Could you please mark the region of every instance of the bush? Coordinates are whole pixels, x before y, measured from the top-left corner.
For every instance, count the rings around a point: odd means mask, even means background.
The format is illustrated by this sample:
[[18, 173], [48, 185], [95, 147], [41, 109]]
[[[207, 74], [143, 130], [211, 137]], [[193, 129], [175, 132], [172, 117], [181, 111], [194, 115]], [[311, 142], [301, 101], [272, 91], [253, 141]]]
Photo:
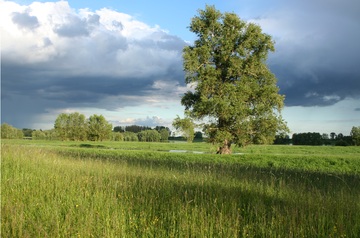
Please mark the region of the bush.
[[342, 140], [340, 140], [336, 142], [335, 145], [336, 146], [349, 146], [349, 145], [346, 141]]
[[136, 133], [128, 131], [127, 131], [123, 133], [122, 134], [124, 138], [124, 141], [138, 141], [138, 138]]
[[8, 123], [3, 123], [1, 126], [1, 138], [4, 139], [22, 139], [24, 136], [23, 131], [20, 129], [15, 128], [10, 125], [6, 124]]
[[160, 141], [161, 137], [161, 135], [157, 132], [159, 131], [153, 130], [147, 130], [138, 133], [138, 139], [139, 141], [156, 142]]
[[124, 140], [124, 136], [119, 132], [113, 132], [112, 134], [111, 141], [122, 141]]

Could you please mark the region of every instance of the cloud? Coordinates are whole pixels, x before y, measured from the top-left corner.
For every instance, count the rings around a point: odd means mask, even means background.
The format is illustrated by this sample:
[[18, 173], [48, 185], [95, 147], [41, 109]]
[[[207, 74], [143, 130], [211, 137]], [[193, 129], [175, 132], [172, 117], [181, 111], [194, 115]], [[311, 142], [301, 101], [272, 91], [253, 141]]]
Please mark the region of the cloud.
[[360, 108], [355, 108], [354, 111], [360, 111]]
[[39, 27], [39, 23], [37, 17], [35, 16], [30, 16], [28, 12], [21, 13], [19, 12], [14, 12], [11, 14], [12, 18], [11, 19], [13, 23], [17, 25], [19, 29], [26, 29], [33, 30], [38, 27]]
[[153, 116], [151, 117], [147, 116], [146, 118], [128, 118], [124, 120], [116, 121], [110, 121], [114, 124], [133, 125], [148, 126], [152, 127], [159, 126], [165, 126], [170, 127], [172, 124], [172, 120], [166, 120], [162, 118], [157, 116]]
[[306, 0], [300, 3], [281, 1], [281, 7], [269, 11], [259, 17], [253, 19], [250, 21], [260, 24], [264, 32], [274, 35], [276, 52], [269, 55], [268, 63], [271, 70], [278, 79], [278, 85], [280, 89], [280, 93], [286, 95], [285, 106], [329, 106], [348, 98], [356, 99], [360, 98], [360, 70], [357, 63], [360, 49], [357, 44], [360, 40], [360, 31], [353, 31], [360, 23], [360, 18], [354, 9], [359, 9], [360, 5], [358, 1], [347, 0], [343, 2], [318, 0], [310, 2]]
[[86, 19], [81, 19], [77, 16], [72, 14], [68, 14], [66, 18], [66, 22], [62, 24], [56, 25], [54, 27], [53, 31], [60, 36], [65, 37], [90, 36], [89, 35], [90, 33], [95, 27], [99, 25], [99, 22], [100, 16], [96, 14], [92, 15], [91, 15]]
[[[27, 6], [21, 6], [15, 3], [7, 1], [2, 3], [2, 7], [0, 11], [2, 38], [2, 91], [3, 119], [17, 121], [17, 126], [30, 123], [31, 119], [21, 116], [16, 119], [11, 115], [14, 109], [23, 108], [18, 98], [31, 102], [27, 115], [43, 112], [45, 108], [59, 109], [63, 108], [88, 107], [114, 110], [128, 106], [137, 106], [147, 104], [151, 107], [164, 107], [161, 102], [168, 101], [179, 101], [179, 95], [185, 87], [181, 60], [182, 48], [186, 44], [181, 38], [174, 36], [163, 30], [159, 26], [151, 27], [127, 14], [104, 8], [93, 12], [88, 9], [81, 9], [77, 12], [69, 6], [67, 2], [43, 3], [35, 2]], [[158, 100], [161, 104], [147, 101], [151, 98]], [[22, 29], [32, 30], [26, 32]]]

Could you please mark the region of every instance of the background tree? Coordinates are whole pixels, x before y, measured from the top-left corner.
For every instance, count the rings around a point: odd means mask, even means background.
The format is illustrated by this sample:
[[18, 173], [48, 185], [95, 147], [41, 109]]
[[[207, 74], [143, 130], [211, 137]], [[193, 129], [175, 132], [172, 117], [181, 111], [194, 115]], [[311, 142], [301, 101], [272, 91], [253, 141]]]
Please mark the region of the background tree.
[[294, 133], [292, 139], [292, 144], [295, 145], [321, 145], [323, 144], [323, 140], [321, 135], [319, 134], [321, 133], [312, 132], [314, 133], [307, 132], [309, 133], [300, 133], [298, 134]]
[[335, 140], [336, 138], [336, 133], [335, 132], [331, 132], [330, 134], [330, 138], [331, 140]]
[[73, 113], [67, 114], [63, 113], [59, 115], [55, 121], [54, 127], [56, 131], [58, 138], [62, 140], [82, 141], [87, 139], [87, 129], [88, 127], [85, 116], [82, 114], [77, 113], [79, 112], [75, 112]]
[[125, 127], [125, 131], [137, 133], [143, 131], [147, 130], [151, 130], [151, 127], [146, 126], [130, 125], [132, 126], [127, 126]]
[[138, 141], [138, 137], [136, 133], [128, 131], [124, 131], [126, 132], [122, 133], [124, 137], [124, 141]]
[[353, 126], [351, 132], [350, 131], [350, 135], [352, 138], [353, 143], [355, 146], [359, 146], [360, 144], [360, 126], [357, 127]]
[[113, 130], [113, 132], [119, 132], [122, 133], [120, 132], [125, 132], [125, 128], [120, 126], [115, 126]]
[[159, 133], [162, 141], [163, 140], [168, 140], [169, 136], [169, 131], [165, 128], [164, 128], [159, 131]]
[[13, 125], [8, 125], [7, 123], [3, 123], [1, 126], [1, 138], [4, 139], [22, 139], [24, 136], [23, 131], [14, 127], [11, 126]]
[[283, 104], [284, 97], [278, 94], [279, 89], [274, 84], [278, 81], [268, 68], [265, 62], [269, 51], [275, 51], [274, 44], [270, 35], [261, 32], [260, 26], [243, 21], [234, 13], [221, 13], [212, 6], [206, 6], [205, 10], [198, 10], [199, 15], [193, 17], [189, 29], [198, 36], [193, 46], [185, 46], [183, 50], [183, 65], [186, 72], [186, 84], [195, 84], [195, 92], [188, 91], [184, 96], [181, 101], [192, 118], [197, 119], [205, 119], [210, 122], [205, 124], [205, 131], [209, 136], [209, 142], [218, 145], [218, 154], [231, 154], [231, 143], [243, 146], [254, 143], [272, 143], [275, 137], [276, 132], [281, 133], [290, 132], [280, 114]]
[[112, 133], [112, 128], [113, 128], [112, 124], [107, 121], [106, 120], [103, 115], [99, 115], [93, 114], [95, 115], [90, 116], [88, 120], [88, 135], [90, 140], [101, 141], [105, 140], [110, 138]]
[[322, 135], [322, 139], [325, 140], [329, 140], [329, 135], [327, 133], [323, 133]]
[[60, 113], [55, 121], [54, 127], [58, 135], [59, 139], [63, 141], [68, 140], [68, 115], [64, 113]]
[[26, 137], [32, 137], [32, 134], [33, 130], [32, 129], [24, 128], [22, 130], [25, 138]]
[[123, 141], [124, 139], [123, 135], [119, 132], [113, 132], [112, 135], [111, 140], [114, 141]]
[[87, 139], [87, 125], [85, 116], [82, 114], [77, 113], [79, 112], [75, 112], [68, 115], [68, 129], [67, 138], [68, 136], [69, 140], [76, 141], [83, 141]]
[[345, 136], [341, 133], [339, 133], [336, 138], [338, 140], [342, 140], [344, 137]]
[[171, 131], [168, 127], [162, 126], [156, 126], [155, 129], [156, 130], [160, 133], [160, 132], [162, 129], [166, 129], [168, 132], [170, 137], [171, 133]]
[[44, 132], [39, 130], [36, 130], [32, 132], [32, 140], [46, 140], [46, 136]]
[[177, 115], [177, 118], [174, 119], [173, 124], [172, 124], [175, 129], [180, 131], [181, 132], [181, 136], [185, 138], [189, 144], [190, 143], [193, 141], [194, 137], [194, 124], [190, 118], [186, 118], [182, 119]]
[[202, 132], [198, 131], [196, 133], [195, 131], [194, 138], [203, 138]]

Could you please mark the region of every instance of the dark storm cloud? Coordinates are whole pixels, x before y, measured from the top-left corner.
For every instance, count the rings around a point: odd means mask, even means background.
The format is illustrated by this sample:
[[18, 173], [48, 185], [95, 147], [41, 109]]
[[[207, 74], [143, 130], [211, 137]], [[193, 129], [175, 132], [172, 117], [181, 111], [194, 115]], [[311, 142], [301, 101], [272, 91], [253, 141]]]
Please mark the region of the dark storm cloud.
[[67, 17], [67, 23], [55, 26], [56, 27], [52, 30], [60, 36], [65, 37], [67, 37], [88, 36], [92, 30], [95, 26], [99, 25], [99, 22], [100, 16], [95, 14], [94, 15], [90, 15], [87, 19], [81, 19], [77, 16], [70, 14]]
[[[286, 95], [285, 102], [286, 106], [303, 106], [307, 107], [316, 106], [329, 106], [347, 98], [351, 98], [356, 99], [360, 98], [360, 73], [358, 56], [360, 53], [360, 48], [357, 43], [360, 42], [360, 31], [355, 30], [360, 24], [360, 18], [358, 12], [353, 9], [360, 9], [360, 2], [356, 1], [347, 1], [343, 2], [335, 1], [326, 1], [318, 0], [316, 1], [306, 1], [294, 5], [290, 3], [289, 9], [286, 8], [282, 11], [291, 10], [292, 15], [284, 17], [287, 21], [284, 20], [280, 22], [276, 29], [281, 36], [275, 36], [276, 44], [276, 53], [270, 54], [268, 62], [271, 70], [279, 80], [280, 93]], [[346, 9], [350, 11], [346, 15]], [[278, 13], [274, 17], [282, 14]], [[302, 17], [306, 14], [306, 18]]]
[[10, 15], [12, 15], [12, 22], [18, 26], [18, 28], [23, 29], [27, 29], [32, 30], [38, 27], [40, 25], [36, 16], [30, 16], [28, 12], [22, 13], [18, 12], [14, 12]]

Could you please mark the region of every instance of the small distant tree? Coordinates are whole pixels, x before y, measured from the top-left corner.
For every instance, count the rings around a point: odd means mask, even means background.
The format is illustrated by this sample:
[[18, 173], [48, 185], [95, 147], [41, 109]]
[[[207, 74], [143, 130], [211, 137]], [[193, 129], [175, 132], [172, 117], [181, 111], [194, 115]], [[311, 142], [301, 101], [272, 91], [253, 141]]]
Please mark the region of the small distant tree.
[[177, 115], [178, 116], [174, 119], [173, 124], [172, 124], [175, 129], [180, 131], [182, 134], [182, 138], [183, 136], [186, 140], [187, 138], [187, 142], [190, 143], [193, 141], [194, 137], [194, 124], [190, 118], [186, 118], [182, 119]]
[[46, 140], [46, 136], [44, 132], [40, 130], [36, 130], [32, 132], [32, 139], [35, 140]]
[[114, 141], [123, 141], [124, 139], [123, 135], [119, 132], [114, 132], [113, 131], [111, 140]]
[[202, 132], [198, 131], [196, 133], [195, 131], [194, 138], [203, 138]]
[[138, 137], [136, 133], [128, 131], [124, 131], [126, 132], [122, 133], [124, 138], [124, 141], [138, 141]]
[[336, 133], [335, 132], [331, 132], [330, 134], [330, 138], [331, 140], [335, 140], [336, 138]]
[[342, 140], [344, 137], [342, 133], [339, 133], [336, 138], [338, 140]]
[[26, 137], [31, 137], [32, 136], [32, 132], [33, 130], [32, 129], [24, 128], [22, 130], [25, 138]]
[[124, 128], [120, 126], [115, 126], [113, 130], [113, 132], [121, 132], [119, 133], [124, 132], [125, 132], [125, 128]]
[[360, 126], [357, 127], [353, 126], [351, 132], [350, 131], [350, 135], [352, 138], [353, 143], [355, 146], [359, 146], [360, 144]]
[[108, 139], [110, 139], [113, 127], [112, 124], [107, 121], [106, 120], [103, 115], [99, 115], [93, 114], [95, 115], [90, 116], [88, 120], [88, 132], [89, 138], [90, 140], [101, 141]]
[[161, 140], [168, 140], [169, 136], [169, 131], [167, 129], [163, 128], [164, 129], [161, 129], [159, 133], [160, 133]]
[[327, 133], [323, 133], [322, 135], [322, 139], [325, 140], [329, 140], [329, 135]]
[[8, 125], [7, 123], [3, 123], [1, 126], [1, 138], [4, 139], [22, 139], [24, 136], [23, 131], [14, 127], [11, 126], [13, 125]]

